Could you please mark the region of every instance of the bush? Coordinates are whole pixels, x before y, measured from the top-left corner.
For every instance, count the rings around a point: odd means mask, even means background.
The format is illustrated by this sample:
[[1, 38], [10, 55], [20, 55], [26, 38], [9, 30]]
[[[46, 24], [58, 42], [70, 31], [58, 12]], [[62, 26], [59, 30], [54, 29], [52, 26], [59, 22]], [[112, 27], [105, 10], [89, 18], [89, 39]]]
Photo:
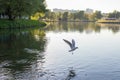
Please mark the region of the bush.
[[42, 22], [34, 20], [17, 20], [11, 21], [3, 19], [4, 20], [0, 20], [0, 29], [12, 29], [16, 28], [14, 29], [19, 28], [25, 28], [38, 27], [42, 27], [46, 25], [44, 22]]

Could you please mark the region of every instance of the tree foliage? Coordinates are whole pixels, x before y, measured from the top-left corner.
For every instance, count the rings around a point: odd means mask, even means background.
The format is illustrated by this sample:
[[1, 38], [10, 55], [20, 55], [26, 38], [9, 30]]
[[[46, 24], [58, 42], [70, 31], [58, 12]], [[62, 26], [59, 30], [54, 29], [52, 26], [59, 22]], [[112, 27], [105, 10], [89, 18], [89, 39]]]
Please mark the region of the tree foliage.
[[96, 11], [90, 14], [85, 13], [85, 11], [81, 11], [83, 10], [77, 12], [71, 13], [73, 12], [50, 12], [52, 11], [46, 12], [44, 19], [54, 20], [65, 21], [96, 21], [102, 18], [120, 18], [120, 12], [118, 11], [114, 11], [111, 13], [104, 13], [104, 14], [100, 12], [102, 11]]
[[96, 12], [92, 15], [96, 18], [94, 19], [101, 19], [102, 17], [101, 11], [95, 11]]
[[46, 8], [45, 10], [46, 7], [45, 2], [45, 0], [0, 0], [0, 13], [3, 14], [7, 16], [9, 20], [13, 20], [18, 17], [27, 16], [29, 16], [37, 12], [45, 12]]
[[64, 12], [62, 18], [63, 21], [67, 21], [68, 19], [68, 12]]
[[108, 17], [111, 18], [120, 18], [120, 12], [116, 11], [111, 12], [113, 13], [109, 13]]

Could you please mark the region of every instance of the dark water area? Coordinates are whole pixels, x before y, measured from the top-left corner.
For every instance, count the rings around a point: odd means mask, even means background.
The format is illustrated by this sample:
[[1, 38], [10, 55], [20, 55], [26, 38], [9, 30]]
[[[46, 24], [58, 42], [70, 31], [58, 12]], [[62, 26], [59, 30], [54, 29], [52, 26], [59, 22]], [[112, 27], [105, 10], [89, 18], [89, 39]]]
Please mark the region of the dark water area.
[[[0, 30], [0, 80], [120, 80], [120, 62], [119, 64], [120, 58], [120, 25], [118, 24], [108, 24], [86, 23], [81, 23], [69, 22], [67, 23], [50, 23], [43, 29], [18, 30]], [[64, 42], [63, 39], [70, 41], [73, 39], [75, 40], [75, 45], [79, 48], [72, 52], [69, 52], [70, 48], [69, 45]], [[72, 70], [75, 75], [76, 76], [69, 76]]]

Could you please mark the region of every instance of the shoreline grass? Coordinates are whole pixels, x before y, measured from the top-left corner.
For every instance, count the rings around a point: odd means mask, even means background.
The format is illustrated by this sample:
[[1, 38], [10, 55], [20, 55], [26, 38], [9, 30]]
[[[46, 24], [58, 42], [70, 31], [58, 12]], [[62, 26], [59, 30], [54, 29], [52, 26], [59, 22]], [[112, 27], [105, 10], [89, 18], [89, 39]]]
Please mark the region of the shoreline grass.
[[18, 29], [31, 28], [38, 27], [42, 27], [46, 26], [46, 23], [35, 20], [27, 20], [23, 19], [11, 21], [4, 19], [0, 19], [0, 29]]

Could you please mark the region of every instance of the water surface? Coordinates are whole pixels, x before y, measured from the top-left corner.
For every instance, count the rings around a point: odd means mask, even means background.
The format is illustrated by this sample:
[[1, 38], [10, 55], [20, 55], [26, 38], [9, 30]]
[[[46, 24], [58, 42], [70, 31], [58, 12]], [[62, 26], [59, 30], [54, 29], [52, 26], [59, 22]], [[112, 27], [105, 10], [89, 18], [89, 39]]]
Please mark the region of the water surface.
[[[44, 28], [43, 30], [39, 29], [35, 29], [22, 31], [8, 31], [8, 33], [5, 33], [1, 31], [0, 36], [0, 80], [4, 80], [8, 79], [13, 80], [13, 79], [18, 80], [65, 80], [68, 76], [70, 70], [74, 70], [74, 71], [76, 75], [75, 77], [71, 78], [71, 80], [120, 80], [120, 62], [119, 64], [120, 58], [120, 36], [120, 25], [116, 24], [107, 24], [85, 23], [74, 23], [70, 22], [72, 23], [51, 23]], [[71, 49], [70, 48], [62, 39], [66, 39], [70, 41], [74, 39], [78, 48], [75, 51], [71, 52], [67, 52]]]

